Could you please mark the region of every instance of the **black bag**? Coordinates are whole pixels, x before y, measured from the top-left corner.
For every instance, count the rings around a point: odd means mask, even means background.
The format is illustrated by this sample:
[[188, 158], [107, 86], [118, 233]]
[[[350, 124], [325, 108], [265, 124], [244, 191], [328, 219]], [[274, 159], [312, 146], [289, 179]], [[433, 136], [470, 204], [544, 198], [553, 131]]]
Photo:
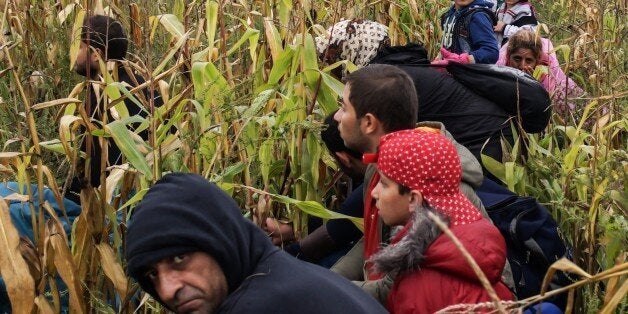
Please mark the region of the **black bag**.
[[524, 72], [514, 68], [489, 64], [462, 64], [451, 61], [446, 67], [447, 71], [458, 81], [481, 96], [492, 101], [501, 107], [509, 114], [515, 116], [519, 119], [524, 130], [530, 133], [537, 133], [543, 131], [548, 124], [551, 114], [551, 102], [549, 94], [539, 81]]
[[[563, 257], [571, 259], [572, 255], [571, 249], [564, 239], [555, 221], [546, 208], [537, 202], [534, 198], [519, 196], [500, 185], [492, 181], [485, 179], [482, 185], [476, 192], [483, 203], [490, 217], [505, 239], [507, 247], [507, 257], [511, 267], [515, 286], [515, 294], [519, 300], [539, 294], [544, 277], [551, 264]], [[556, 272], [548, 290], [552, 290], [573, 283], [564, 272]], [[566, 304], [566, 293], [547, 300], [564, 309]]]

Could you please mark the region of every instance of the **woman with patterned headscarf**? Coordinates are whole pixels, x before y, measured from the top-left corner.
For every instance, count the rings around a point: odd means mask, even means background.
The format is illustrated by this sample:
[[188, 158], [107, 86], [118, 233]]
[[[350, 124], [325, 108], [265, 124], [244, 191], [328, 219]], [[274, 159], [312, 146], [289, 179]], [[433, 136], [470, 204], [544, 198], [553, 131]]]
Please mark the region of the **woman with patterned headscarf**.
[[403, 46], [390, 46], [387, 27], [375, 21], [355, 19], [341, 21], [329, 28], [325, 35], [315, 38], [318, 52], [324, 62], [330, 64], [343, 60], [350, 61], [360, 67], [372, 64], [386, 64], [395, 65], [410, 75], [415, 85], [419, 100], [418, 121], [440, 121], [457, 141], [468, 148], [479, 161], [482, 153], [499, 161], [502, 161], [501, 137], [505, 138], [508, 142], [513, 142], [513, 137], [509, 122], [512, 117], [497, 104], [480, 96], [448, 75], [429, 66], [430, 61], [424, 48], [416, 43]]

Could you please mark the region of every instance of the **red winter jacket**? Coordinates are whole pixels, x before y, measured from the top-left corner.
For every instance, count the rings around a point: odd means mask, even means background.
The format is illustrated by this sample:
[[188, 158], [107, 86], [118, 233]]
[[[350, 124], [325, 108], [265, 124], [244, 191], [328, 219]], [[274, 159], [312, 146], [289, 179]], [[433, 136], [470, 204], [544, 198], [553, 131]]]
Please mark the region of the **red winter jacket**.
[[[428, 218], [416, 216], [393, 240], [393, 244], [374, 257], [375, 266], [381, 271], [395, 271], [400, 274], [395, 280], [394, 285], [388, 297], [387, 308], [392, 313], [433, 313], [448, 306], [463, 303], [481, 303], [491, 301], [489, 296], [460, 252], [446, 235], [441, 234]], [[475, 260], [489, 281], [499, 297], [503, 300], [513, 300], [513, 295], [501, 281], [501, 275], [506, 259], [506, 245], [499, 231], [490, 221], [483, 219], [472, 223], [451, 228], [452, 231]]]

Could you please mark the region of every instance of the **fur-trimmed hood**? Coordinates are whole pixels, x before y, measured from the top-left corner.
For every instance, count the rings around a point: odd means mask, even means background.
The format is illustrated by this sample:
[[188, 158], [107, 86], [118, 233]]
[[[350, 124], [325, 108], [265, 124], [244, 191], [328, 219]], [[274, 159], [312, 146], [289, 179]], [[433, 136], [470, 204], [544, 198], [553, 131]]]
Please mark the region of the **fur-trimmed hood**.
[[[384, 248], [371, 259], [375, 271], [381, 273], [389, 273], [394, 275], [402, 275], [423, 268], [431, 268], [455, 276], [478, 282], [477, 277], [462, 254], [450, 239], [442, 233], [432, 220], [427, 215], [427, 209], [423, 208], [416, 211], [411, 221], [393, 237], [390, 245]], [[506, 246], [503, 238], [496, 227], [489, 220], [483, 219], [472, 223], [451, 228], [451, 230], [480, 267], [491, 283], [499, 282], [506, 258]]]

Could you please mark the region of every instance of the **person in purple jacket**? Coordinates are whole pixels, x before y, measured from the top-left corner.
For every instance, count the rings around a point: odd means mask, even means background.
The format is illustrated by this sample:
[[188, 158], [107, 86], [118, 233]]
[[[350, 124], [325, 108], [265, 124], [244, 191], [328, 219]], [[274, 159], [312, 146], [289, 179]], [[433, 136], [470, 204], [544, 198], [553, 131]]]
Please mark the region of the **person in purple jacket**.
[[451, 8], [441, 16], [441, 26], [443, 31], [441, 53], [440, 58], [434, 63], [439, 64], [445, 64], [451, 61], [462, 63], [475, 63], [492, 64], [497, 61], [499, 54], [499, 48], [495, 37], [493, 28], [496, 21], [495, 15], [491, 10], [493, 3], [485, 0], [455, 0]]

